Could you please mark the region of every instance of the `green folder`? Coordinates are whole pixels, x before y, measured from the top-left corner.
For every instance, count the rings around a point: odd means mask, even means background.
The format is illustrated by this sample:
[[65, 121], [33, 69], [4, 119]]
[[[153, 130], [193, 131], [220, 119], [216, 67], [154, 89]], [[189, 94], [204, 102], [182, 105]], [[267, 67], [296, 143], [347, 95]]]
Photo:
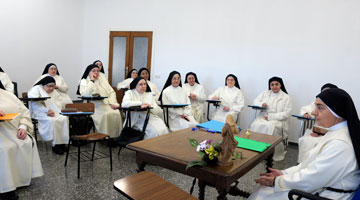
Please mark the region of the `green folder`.
[[269, 147], [271, 146], [271, 144], [257, 141], [249, 139], [243, 138], [237, 137], [239, 136], [234, 136], [235, 140], [239, 141], [238, 142], [238, 147], [259, 152], [263, 152], [264, 151]]

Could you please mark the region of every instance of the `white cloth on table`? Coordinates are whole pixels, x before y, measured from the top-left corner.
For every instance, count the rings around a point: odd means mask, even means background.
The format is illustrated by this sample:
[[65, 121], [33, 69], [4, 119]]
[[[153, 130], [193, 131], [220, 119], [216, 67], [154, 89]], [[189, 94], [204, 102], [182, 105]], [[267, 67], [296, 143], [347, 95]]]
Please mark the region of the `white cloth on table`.
[[[43, 101], [30, 101], [30, 109], [32, 117], [38, 120], [38, 127], [39, 133], [41, 137], [44, 141], [53, 141], [53, 146], [59, 144], [68, 144], [69, 138], [69, 121], [68, 117], [60, 114], [61, 111], [65, 106], [67, 104], [62, 101], [62, 96], [55, 90], [49, 94], [44, 90], [42, 85], [37, 85], [32, 87], [28, 93], [28, 98], [51, 97]], [[49, 110], [53, 110], [55, 114], [54, 118], [47, 115]]]
[[283, 175], [275, 178], [275, 187], [269, 187], [261, 186], [247, 199], [254, 200], [258, 199], [275, 200], [288, 199], [287, 197], [289, 190], [296, 189], [312, 193], [319, 193], [320, 196], [332, 199], [339, 199], [346, 200], [351, 199], [353, 193], [346, 193], [334, 192], [323, 188], [328, 187], [344, 190], [355, 190], [358, 188], [360, 181], [360, 173], [352, 143], [349, 134], [347, 125], [345, 121], [330, 128], [330, 130], [326, 135], [322, 137], [318, 144], [314, 148], [309, 151], [308, 155], [303, 162], [295, 166], [282, 171]]
[[106, 79], [100, 78], [92, 82], [88, 76], [86, 79], [82, 79], [80, 83], [80, 94], [83, 96], [91, 96], [94, 94], [98, 94], [103, 97], [108, 97], [102, 100], [91, 101], [95, 106], [95, 113], [91, 116], [94, 121], [97, 132], [107, 134], [112, 138], [118, 137], [122, 129], [122, 121], [119, 110], [115, 109], [115, 110], [111, 108], [110, 104], [117, 106], [119, 106], [117, 101], [115, 92]]
[[[251, 125], [251, 131], [265, 134], [272, 135], [282, 136], [283, 138], [287, 138], [288, 136], [289, 119], [292, 108], [292, 103], [290, 98], [287, 94], [280, 90], [278, 93], [274, 93], [270, 90], [262, 92], [254, 101], [253, 104], [257, 106], [262, 106], [265, 102], [267, 105], [267, 109], [263, 110], [259, 113], [254, 121]], [[286, 154], [285, 147], [284, 143], [279, 143], [275, 149], [274, 160], [278, 161], [284, 159]], [[268, 116], [268, 120], [265, 120], [264, 116]]]
[[[187, 128], [198, 124], [192, 115], [192, 112], [189, 98], [186, 92], [182, 87], [178, 86], [179, 87], [174, 87], [171, 85], [164, 89], [163, 92], [162, 97], [162, 101], [163, 105], [176, 104], [188, 104], [190, 105], [180, 108], [170, 108], [168, 109], [169, 119], [169, 125], [170, 131], [175, 131]], [[181, 115], [185, 115], [190, 120], [188, 121], [186, 120], [182, 118], [181, 119]]]
[[203, 86], [197, 83], [196, 83], [192, 86], [191, 86], [187, 83], [186, 82], [183, 86], [183, 88], [187, 91], [187, 95], [190, 96], [190, 94], [195, 94], [196, 96], [196, 100], [194, 101], [190, 98], [192, 113], [196, 121], [200, 123], [204, 122], [204, 103], [206, 99], [206, 96], [205, 91]]
[[0, 109], [6, 113], [21, 113], [16, 118], [8, 122], [6, 121], [0, 122], [0, 189], [0, 193], [3, 193], [15, 190], [18, 187], [26, 186], [30, 185], [31, 178], [38, 177], [43, 175], [43, 171], [40, 160], [36, 143], [29, 135], [23, 140], [17, 139], [17, 131], [20, 127], [24, 128], [28, 133], [32, 132], [33, 127], [32, 124], [29, 110], [24, 105], [15, 95], [10, 92], [0, 89]]
[[[209, 96], [209, 99], [212, 99], [214, 97], [218, 97], [221, 102], [220, 105], [215, 111], [212, 116], [212, 119], [215, 120], [220, 121], [225, 123], [227, 115], [232, 114], [233, 116], [234, 121], [238, 121], [237, 120], [239, 114], [243, 109], [245, 104], [244, 103], [244, 96], [242, 92], [239, 88], [235, 87], [229, 88], [228, 86], [224, 86], [219, 88], [213, 93]], [[229, 107], [231, 111], [225, 111], [222, 109], [226, 106]]]
[[[122, 103], [122, 107], [140, 106], [143, 102], [151, 105], [152, 109], [150, 111], [149, 121], [145, 130], [145, 134], [144, 139], [146, 139], [166, 134], [169, 132], [164, 122], [158, 115], [162, 111], [155, 101], [155, 97], [149, 92], [145, 92], [141, 94], [136, 91], [136, 89], [132, 89], [127, 91], [124, 96]], [[146, 111], [137, 112], [131, 111], [131, 127], [136, 129], [142, 131], [146, 116]]]

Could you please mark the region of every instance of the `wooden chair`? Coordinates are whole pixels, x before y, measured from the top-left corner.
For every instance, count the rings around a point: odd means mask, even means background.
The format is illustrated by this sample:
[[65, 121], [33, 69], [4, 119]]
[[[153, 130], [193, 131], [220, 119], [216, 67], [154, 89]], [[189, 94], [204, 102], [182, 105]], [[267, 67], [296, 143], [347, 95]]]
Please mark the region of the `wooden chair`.
[[17, 82], [12, 82], [14, 86], [14, 93], [17, 98], [18, 96], [18, 91]]
[[[88, 123], [91, 118], [90, 115], [92, 114], [82, 115], [78, 115], [74, 114], [76, 115], [69, 116], [70, 124], [70, 139], [68, 144], [68, 148], [66, 154], [65, 167], [66, 167], [69, 154], [70, 147], [70, 143], [76, 142], [78, 149], [78, 153], [77, 157], [78, 163], [78, 178], [80, 178], [80, 165], [81, 157], [80, 159], [81, 151], [80, 149], [82, 145], [83, 147], [83, 143], [87, 144], [88, 143], [93, 143], [93, 147], [92, 152], [91, 161], [93, 161], [95, 152], [96, 142], [101, 140], [110, 139], [109, 135], [102, 133], [92, 132], [94, 133], [88, 133], [88, 127], [86, 127], [90, 124]], [[76, 109], [79, 112], [89, 112], [93, 113], [95, 109], [94, 108], [94, 104], [92, 103], [76, 103], [74, 104], [67, 104], [66, 107], [67, 109], [72, 108]], [[80, 125], [78, 124], [74, 124], [74, 117], [85, 116], [86, 118], [85, 127], [81, 127], [77, 130], [81, 130], [81, 132], [79, 131], [75, 131], [74, 127]], [[110, 168], [111, 172], [112, 170], [112, 154], [111, 147], [109, 146]], [[99, 158], [103, 158], [105, 157], [101, 157]], [[86, 160], [84, 161], [88, 161], [90, 160]]]
[[116, 190], [129, 199], [140, 200], [148, 200], [152, 199], [161, 200], [169, 200], [167, 199], [176, 200], [185, 200], [189, 199], [193, 200], [198, 199], [184, 191], [173, 184], [167, 181], [151, 172], [144, 171], [121, 179], [114, 182], [114, 189]]

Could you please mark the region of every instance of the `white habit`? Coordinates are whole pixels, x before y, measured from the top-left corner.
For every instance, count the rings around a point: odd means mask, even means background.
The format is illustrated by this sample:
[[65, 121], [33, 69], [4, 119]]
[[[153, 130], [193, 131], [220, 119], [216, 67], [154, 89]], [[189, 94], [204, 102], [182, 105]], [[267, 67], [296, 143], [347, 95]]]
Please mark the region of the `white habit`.
[[[257, 132], [270, 135], [276, 135], [281, 137], [283, 134], [283, 138], [287, 138], [288, 134], [289, 121], [290, 113], [292, 109], [292, 103], [290, 98], [287, 94], [280, 90], [278, 93], [274, 93], [270, 90], [261, 93], [254, 101], [254, 105], [258, 106], [262, 106], [263, 102], [267, 104], [267, 108], [265, 111], [261, 111], [251, 125], [251, 131]], [[280, 142], [275, 149], [275, 153], [273, 159], [276, 161], [283, 160], [286, 153], [284, 143]], [[264, 116], [268, 115], [268, 120], [265, 120]]]
[[196, 83], [192, 86], [191, 86], [187, 83], [186, 82], [183, 86], [183, 88], [187, 91], [187, 95], [190, 96], [190, 94], [195, 94], [196, 96], [196, 100], [194, 101], [190, 98], [192, 113], [196, 121], [200, 123], [204, 122], [204, 103], [206, 99], [206, 96], [204, 88], [202, 85]]
[[[146, 139], [166, 134], [169, 132], [163, 120], [158, 116], [162, 111], [155, 101], [155, 98], [152, 93], [148, 92], [144, 92], [143, 94], [138, 93], [135, 88], [127, 91], [124, 96], [122, 103], [122, 107], [139, 106], [143, 103], [150, 104], [152, 108], [150, 111], [149, 121], [145, 130], [145, 135], [144, 139]], [[131, 127], [136, 129], [142, 131], [145, 120], [146, 115], [146, 111], [141, 112], [137, 112], [131, 111]]]
[[130, 85], [130, 83], [135, 79], [131, 78], [128, 78], [124, 80], [125, 81], [120, 82], [117, 84], [117, 88], [118, 90], [123, 89], [129, 89]]
[[15, 190], [18, 187], [26, 186], [30, 185], [31, 178], [42, 176], [43, 172], [35, 140], [29, 135], [23, 140], [17, 139], [17, 129], [22, 128], [29, 133], [32, 132], [33, 127], [30, 116], [30, 112], [16, 96], [10, 92], [0, 89], [0, 109], [6, 113], [21, 113], [16, 118], [8, 122], [6, 121], [0, 122], [0, 193], [3, 193]]
[[[187, 106], [180, 108], [169, 108], [168, 112], [169, 116], [169, 122], [170, 131], [175, 131], [187, 128], [198, 124], [192, 115], [192, 112], [188, 95], [185, 90], [181, 87], [179, 86], [174, 88], [171, 84], [170, 86], [163, 90], [162, 98], [162, 102], [164, 105], [175, 104], [189, 104], [189, 106]], [[180, 117], [183, 115], [183, 114], [187, 116], [189, 120], [189, 121], [186, 120]]]
[[[60, 144], [68, 144], [69, 138], [69, 122], [68, 117], [63, 115], [59, 114], [66, 104], [62, 102], [62, 98], [60, 94], [55, 90], [49, 94], [44, 90], [42, 85], [37, 85], [32, 87], [28, 93], [28, 98], [52, 97], [44, 101], [30, 101], [30, 109], [32, 117], [38, 120], [38, 125], [39, 133], [44, 141], [52, 141], [53, 146]], [[47, 114], [50, 109], [55, 112], [55, 116], [53, 117], [48, 116]]]
[[68, 86], [62, 77], [58, 75], [52, 76], [48, 74], [45, 74], [43, 75], [37, 79], [37, 81], [33, 84], [35, 84], [42, 79], [47, 76], [50, 76], [54, 78], [56, 82], [56, 85], [60, 87], [57, 89], [56, 89], [61, 96], [62, 101], [65, 105], [67, 104], [71, 104], [73, 103], [72, 100], [68, 94], [67, 95], [68, 90]]
[[358, 188], [360, 181], [360, 175], [356, 158], [346, 122], [346, 121], [330, 127], [329, 133], [322, 137], [317, 146], [310, 151], [307, 158], [301, 163], [295, 166], [282, 171], [283, 175], [275, 178], [275, 187], [260, 186], [248, 199], [252, 200], [256, 199], [277, 200], [288, 199], [287, 196], [290, 189], [296, 189], [312, 193], [319, 193], [320, 196], [332, 199], [337, 199], [346, 200], [351, 199], [352, 193], [344, 193], [334, 192], [323, 188], [328, 187], [344, 190], [355, 190]]
[[14, 86], [10, 78], [6, 73], [2, 72], [0, 72], [0, 80], [6, 90], [12, 93], [14, 93]]
[[[224, 86], [219, 88], [213, 93], [209, 96], [209, 99], [212, 99], [214, 97], [218, 97], [221, 102], [220, 105], [215, 111], [212, 115], [212, 120], [215, 120], [220, 121], [225, 123], [227, 115], [232, 114], [233, 116], [234, 121], [237, 121], [238, 117], [238, 116], [243, 109], [244, 107], [244, 96], [242, 92], [239, 88], [235, 87], [229, 88], [228, 86]], [[226, 106], [229, 107], [231, 111], [225, 111], [222, 109]]]
[[81, 96], [91, 96], [94, 94], [98, 94], [103, 97], [108, 97], [103, 100], [91, 101], [95, 106], [95, 111], [92, 117], [94, 121], [97, 132], [102, 133], [108, 134], [112, 138], [118, 137], [122, 129], [122, 121], [119, 110], [115, 110], [110, 107], [110, 104], [117, 106], [119, 105], [116, 99], [116, 94], [115, 92], [106, 79], [100, 78], [93, 82], [92, 82], [88, 76], [86, 79], [82, 79], [80, 83], [80, 92]]

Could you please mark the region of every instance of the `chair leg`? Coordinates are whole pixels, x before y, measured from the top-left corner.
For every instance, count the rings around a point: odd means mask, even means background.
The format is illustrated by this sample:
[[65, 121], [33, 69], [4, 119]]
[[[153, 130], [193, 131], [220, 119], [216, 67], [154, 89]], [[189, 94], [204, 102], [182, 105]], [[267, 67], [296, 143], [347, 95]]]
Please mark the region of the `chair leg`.
[[[109, 144], [109, 148], [110, 160], [110, 168], [112, 172], [112, 148]], [[120, 151], [119, 150], [119, 152], [120, 152]]]
[[95, 150], [96, 142], [96, 140], [93, 145], [93, 148], [91, 161], [93, 161], [94, 157]]
[[65, 168], [67, 166], [67, 162], [69, 153], [70, 145], [70, 141], [69, 139], [67, 150], [66, 156], [65, 165], [64, 164]]
[[120, 145], [119, 148], [118, 155], [120, 155], [120, 152], [122, 148]]
[[78, 180], [80, 177], [80, 145], [78, 145]]

